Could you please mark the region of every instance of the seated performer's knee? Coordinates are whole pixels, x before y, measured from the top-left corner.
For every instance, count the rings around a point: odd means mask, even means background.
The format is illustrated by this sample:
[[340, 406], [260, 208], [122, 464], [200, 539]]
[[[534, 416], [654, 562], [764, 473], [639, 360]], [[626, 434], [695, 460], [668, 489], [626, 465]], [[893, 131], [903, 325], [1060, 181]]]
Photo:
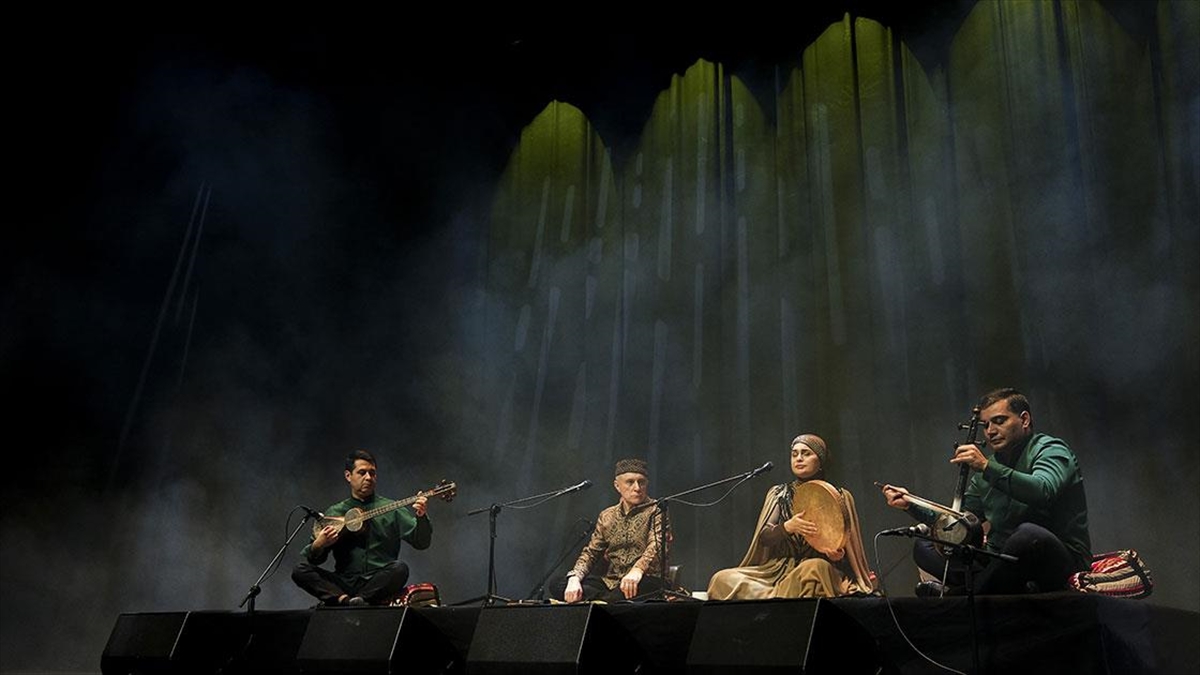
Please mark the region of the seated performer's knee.
[[410, 573], [408, 565], [401, 561], [392, 561], [383, 567], [376, 574], [380, 579], [380, 585], [386, 594], [390, 595], [398, 592], [404, 588], [407, 583]]
[[1004, 551], [1023, 560], [1026, 575], [1038, 590], [1045, 591], [1061, 590], [1067, 586], [1072, 567], [1070, 554], [1059, 538], [1044, 527], [1031, 523], [1022, 523], [1005, 544]]
[[710, 589], [716, 586], [731, 585], [729, 579], [731, 570], [723, 569], [714, 573], [710, 579], [708, 587]]
[[302, 560], [295, 565], [292, 570], [291, 577], [295, 583], [299, 584], [304, 579], [311, 575], [312, 571], [316, 566], [306, 560]]
[[1044, 541], [1055, 536], [1044, 528], [1033, 523], [1026, 522], [1018, 525], [1006, 541], [1004, 545], [1004, 551], [1020, 551], [1028, 549], [1036, 550], [1041, 547]]
[[391, 574], [403, 584], [407, 582], [410, 573], [408, 565], [404, 562], [400, 561], [393, 561], [384, 567], [384, 570]]
[[913, 546], [913, 560], [920, 569], [930, 574], [940, 576], [943, 570], [945, 559], [935, 548], [932, 542], [925, 540], [917, 540]]

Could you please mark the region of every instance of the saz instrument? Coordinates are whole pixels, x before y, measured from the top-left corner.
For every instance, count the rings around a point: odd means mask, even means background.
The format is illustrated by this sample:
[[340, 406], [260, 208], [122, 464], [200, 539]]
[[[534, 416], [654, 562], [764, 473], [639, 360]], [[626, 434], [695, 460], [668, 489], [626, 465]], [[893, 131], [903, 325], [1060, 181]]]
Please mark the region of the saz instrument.
[[809, 480], [796, 487], [793, 492], [792, 507], [793, 515], [804, 512], [803, 518], [816, 524], [818, 529], [817, 534], [804, 537], [813, 548], [824, 554], [832, 554], [844, 547], [848, 535], [849, 523], [840, 492], [830, 483], [820, 480]]
[[436, 487], [401, 500], [391, 502], [382, 506], [365, 511], [357, 507], [349, 509], [343, 516], [328, 516], [318, 519], [313, 526], [313, 537], [317, 536], [325, 527], [333, 526], [339, 531], [345, 529], [354, 532], [360, 531], [366, 521], [381, 515], [412, 504], [422, 497], [430, 498], [439, 497], [448, 502], [456, 496], [457, 488], [455, 483], [443, 480]]

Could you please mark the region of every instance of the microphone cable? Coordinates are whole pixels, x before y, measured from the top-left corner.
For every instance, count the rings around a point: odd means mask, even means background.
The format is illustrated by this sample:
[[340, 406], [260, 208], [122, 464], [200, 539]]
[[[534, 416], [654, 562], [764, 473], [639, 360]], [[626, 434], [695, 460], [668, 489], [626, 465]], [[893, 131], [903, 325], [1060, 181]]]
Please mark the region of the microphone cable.
[[676, 498], [670, 501], [690, 506], [701, 508], [705, 508], [713, 506], [719, 503], [729, 496], [734, 490], [746, 481], [750, 480], [751, 476], [747, 475], [740, 480], [734, 483], [727, 491], [714, 501], [706, 503], [695, 503]]
[[516, 503], [504, 506], [504, 508], [518, 510], [533, 508], [573, 491], [581, 491], [591, 487], [590, 481], [582, 481], [589, 484], [585, 486], [581, 485], [570, 486], [552, 492], [547, 494], [540, 500], [527, 504]]
[[[943, 670], [960, 675], [967, 675], [963, 672], [944, 665], [927, 655], [916, 646], [909, 638], [901, 626], [892, 605], [890, 595], [886, 592], [885, 575], [881, 574], [878, 578], [880, 590], [895, 626], [900, 635], [913, 651], [932, 665]], [[875, 554], [876, 568], [882, 570], [879, 554], [879, 539], [882, 533], [876, 533], [873, 538], [873, 546]]]

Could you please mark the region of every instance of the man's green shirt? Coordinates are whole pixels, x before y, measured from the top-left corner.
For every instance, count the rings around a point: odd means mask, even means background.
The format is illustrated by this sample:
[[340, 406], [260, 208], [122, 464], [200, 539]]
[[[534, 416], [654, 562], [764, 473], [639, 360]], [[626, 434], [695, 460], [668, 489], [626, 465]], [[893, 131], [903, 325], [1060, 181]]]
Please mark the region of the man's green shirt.
[[974, 473], [963, 496], [963, 509], [974, 513], [989, 524], [987, 547], [998, 552], [1020, 523], [1029, 522], [1042, 526], [1057, 536], [1072, 554], [1077, 570], [1089, 569], [1092, 558], [1083, 480], [1077, 458], [1063, 440], [1039, 433], [1033, 435], [1021, 450], [1004, 459], [997, 454], [991, 455], [984, 471]]
[[[416, 549], [427, 549], [431, 542], [432, 527], [427, 517], [418, 518], [409, 507], [401, 507], [392, 511], [367, 520], [358, 532], [343, 530], [338, 540], [333, 546], [314, 552], [311, 541], [300, 554], [314, 564], [321, 565], [327, 558], [331, 550], [335, 561], [335, 573], [349, 582], [368, 577], [380, 568], [397, 559], [404, 540]], [[351, 497], [330, 506], [325, 512], [325, 516], [341, 516], [354, 507], [367, 511], [384, 506], [396, 500], [374, 495], [371, 499], [364, 501]]]

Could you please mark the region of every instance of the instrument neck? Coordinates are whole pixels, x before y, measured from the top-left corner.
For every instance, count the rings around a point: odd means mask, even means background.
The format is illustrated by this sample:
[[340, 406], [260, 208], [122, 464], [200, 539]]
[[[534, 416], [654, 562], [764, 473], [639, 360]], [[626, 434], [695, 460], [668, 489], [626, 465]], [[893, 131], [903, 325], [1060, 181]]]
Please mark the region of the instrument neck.
[[960, 472], [955, 490], [951, 508], [956, 512], [961, 512], [961, 508], [964, 494], [968, 483], [970, 468], [967, 464], [960, 465]]
[[[953, 497], [952, 508], [955, 512], [961, 511], [963, 496], [967, 487], [970, 471], [970, 466], [966, 464], [960, 464], [960, 471]], [[960, 429], [965, 429], [967, 432], [964, 444], [976, 444], [979, 428], [981, 409], [978, 405], [972, 408], [972, 416], [966, 424], [960, 425]]]
[[369, 519], [412, 504], [422, 497], [431, 497], [440, 495], [450, 489], [450, 485], [433, 489], [427, 493], [415, 495], [401, 500], [393, 501], [385, 505], [363, 512], [363, 519]]
[[364, 520], [381, 515], [410, 504], [416, 500], [412, 498], [390, 502], [382, 506], [371, 509], [363, 512], [362, 516]]

